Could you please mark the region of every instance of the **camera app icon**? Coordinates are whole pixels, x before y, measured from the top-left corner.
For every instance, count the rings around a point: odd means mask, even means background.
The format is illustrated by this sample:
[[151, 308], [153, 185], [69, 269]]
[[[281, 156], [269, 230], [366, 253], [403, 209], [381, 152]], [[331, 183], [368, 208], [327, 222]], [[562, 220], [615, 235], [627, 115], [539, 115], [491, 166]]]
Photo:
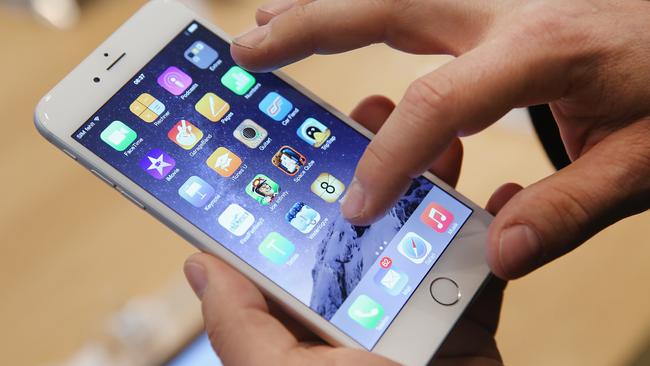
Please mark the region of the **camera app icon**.
[[234, 137], [248, 147], [252, 149], [256, 148], [265, 140], [268, 135], [267, 131], [252, 120], [246, 119], [234, 130], [233, 135]]

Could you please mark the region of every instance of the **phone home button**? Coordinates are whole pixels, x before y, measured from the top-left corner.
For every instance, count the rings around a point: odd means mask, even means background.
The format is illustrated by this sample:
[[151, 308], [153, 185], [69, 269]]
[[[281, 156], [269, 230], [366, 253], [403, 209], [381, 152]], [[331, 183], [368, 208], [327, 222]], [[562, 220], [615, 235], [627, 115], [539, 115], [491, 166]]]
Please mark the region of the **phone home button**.
[[439, 277], [432, 281], [430, 287], [430, 292], [432, 296], [435, 301], [442, 305], [449, 306], [456, 304], [460, 300], [461, 296], [458, 284], [454, 281], [446, 277]]

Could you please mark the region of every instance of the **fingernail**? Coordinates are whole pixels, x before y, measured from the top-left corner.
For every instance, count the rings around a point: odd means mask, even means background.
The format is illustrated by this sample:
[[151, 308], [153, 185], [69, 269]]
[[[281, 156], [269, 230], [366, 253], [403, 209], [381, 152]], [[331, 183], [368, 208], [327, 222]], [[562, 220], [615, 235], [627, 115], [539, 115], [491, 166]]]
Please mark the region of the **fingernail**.
[[207, 286], [207, 277], [205, 269], [200, 263], [194, 262], [189, 261], [185, 263], [184, 270], [185, 274], [190, 285], [193, 290], [198, 298], [201, 299], [205, 290]]
[[278, 15], [293, 7], [296, 3], [296, 0], [274, 0], [276, 1], [271, 1], [259, 7], [260, 11], [268, 13], [272, 15]]
[[268, 24], [263, 26], [257, 27], [237, 37], [233, 41], [233, 43], [244, 48], [253, 49], [261, 43], [267, 37], [269, 33], [270, 27]]
[[360, 182], [355, 178], [354, 178], [350, 184], [346, 193], [341, 202], [341, 211], [343, 216], [348, 219], [353, 219], [362, 215], [365, 203], [365, 194]]
[[501, 233], [499, 245], [499, 259], [503, 270], [512, 278], [519, 277], [528, 273], [537, 268], [542, 260], [543, 253], [540, 238], [531, 228], [526, 225], [521, 224], [507, 228]]

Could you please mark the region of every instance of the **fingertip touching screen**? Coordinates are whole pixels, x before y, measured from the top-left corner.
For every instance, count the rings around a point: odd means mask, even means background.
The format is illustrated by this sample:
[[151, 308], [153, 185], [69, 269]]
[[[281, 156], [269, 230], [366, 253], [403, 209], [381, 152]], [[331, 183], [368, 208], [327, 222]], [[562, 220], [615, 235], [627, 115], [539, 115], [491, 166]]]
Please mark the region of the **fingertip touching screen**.
[[73, 138], [308, 307], [322, 316], [367, 349], [372, 349], [397, 314], [472, 213], [471, 209], [425, 178], [415, 179], [409, 190], [383, 218], [371, 226], [359, 227], [351, 225], [341, 217], [339, 203], [369, 140], [330, 112], [272, 73], [249, 73], [231, 60], [228, 43], [196, 21], [184, 29], [73, 134]]

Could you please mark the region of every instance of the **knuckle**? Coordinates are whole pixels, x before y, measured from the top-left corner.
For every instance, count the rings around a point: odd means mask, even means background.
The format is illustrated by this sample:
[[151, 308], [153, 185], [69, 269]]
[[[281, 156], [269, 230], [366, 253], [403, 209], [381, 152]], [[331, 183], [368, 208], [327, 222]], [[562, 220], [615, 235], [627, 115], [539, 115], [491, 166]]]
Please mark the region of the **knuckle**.
[[318, 49], [317, 44], [317, 38], [319, 33], [319, 29], [317, 29], [317, 19], [313, 18], [316, 16], [313, 10], [314, 6], [313, 2], [308, 4], [295, 6], [288, 13], [287, 19], [292, 26], [291, 29], [294, 31], [299, 30], [301, 36], [299, 37], [304, 45], [310, 52], [314, 52]]
[[551, 193], [556, 199], [548, 200], [550, 206], [554, 208], [559, 217], [565, 217], [570, 218], [568, 222], [574, 231], [579, 232], [584, 228], [584, 223], [587, 222], [590, 216], [590, 211], [581, 197], [581, 194], [567, 187], [554, 187]]
[[[371, 166], [381, 169], [395, 168], [392, 162], [394, 159], [391, 158], [392, 154], [382, 145], [380, 140], [373, 140], [368, 146], [366, 150], [366, 157], [371, 160], [372, 163]], [[399, 169], [399, 167], [396, 168]]]
[[551, 46], [556, 50], [563, 46], [575, 50], [577, 45], [587, 45], [590, 37], [589, 28], [584, 26], [584, 24], [576, 19], [584, 18], [591, 10], [589, 7], [585, 7], [582, 1], [562, 3], [543, 1], [539, 0], [530, 2], [523, 6], [520, 11], [515, 14], [518, 20], [515, 27], [512, 27], [512, 33], [519, 42], [524, 36], [529, 42], [531, 38], [535, 40], [534, 44], [540, 46], [539, 44]]
[[448, 93], [442, 85], [442, 83], [438, 83], [425, 78], [419, 78], [409, 86], [404, 97], [404, 102], [414, 111], [424, 110], [426, 113], [426, 118], [435, 117], [443, 109], [445, 104], [449, 98]]
[[[541, 233], [548, 232], [563, 233], [562, 237], [566, 238], [566, 242], [548, 243], [545, 249], [552, 258], [565, 253], [579, 245], [582, 239], [590, 236], [593, 214], [587, 203], [590, 199], [584, 192], [580, 192], [576, 187], [570, 187], [562, 185], [553, 185], [544, 189], [539, 189], [532, 193], [531, 202], [537, 202], [537, 209], [530, 212], [536, 219], [531, 224]], [[555, 240], [559, 240], [559, 236], [554, 235]]]
[[371, 0], [368, 2], [370, 10], [373, 14], [380, 14], [379, 22], [383, 24], [381, 28], [381, 34], [377, 36], [376, 42], [385, 42], [388, 44], [399, 43], [396, 41], [402, 37], [404, 19], [407, 14], [410, 14], [421, 9], [421, 3], [414, 0]]
[[307, 25], [311, 24], [312, 18], [312, 12], [310, 8], [309, 4], [303, 5], [295, 6], [290, 12], [292, 21], [298, 24], [303, 25]]
[[538, 71], [534, 77], [541, 78], [545, 75], [561, 75], [561, 81], [555, 87], [558, 93], [564, 93], [573, 85], [577, 85], [593, 77], [592, 66], [594, 56], [599, 54], [602, 43], [598, 24], [594, 23], [592, 7], [584, 0], [579, 0], [567, 2], [537, 0], [528, 2], [509, 14], [492, 31], [492, 38], [503, 37], [505, 44], [503, 51], [509, 57], [525, 64], [528, 69]]
[[418, 130], [427, 130], [431, 128], [431, 124], [436, 123], [436, 128], [444, 127], [446, 121], [444, 117], [447, 110], [453, 107], [454, 102], [453, 91], [453, 84], [450, 79], [441, 74], [434, 73], [434, 74], [419, 78], [410, 85], [405, 94], [403, 101], [404, 106], [403, 112], [407, 114], [404, 122], [411, 125], [406, 128], [412, 128]]

